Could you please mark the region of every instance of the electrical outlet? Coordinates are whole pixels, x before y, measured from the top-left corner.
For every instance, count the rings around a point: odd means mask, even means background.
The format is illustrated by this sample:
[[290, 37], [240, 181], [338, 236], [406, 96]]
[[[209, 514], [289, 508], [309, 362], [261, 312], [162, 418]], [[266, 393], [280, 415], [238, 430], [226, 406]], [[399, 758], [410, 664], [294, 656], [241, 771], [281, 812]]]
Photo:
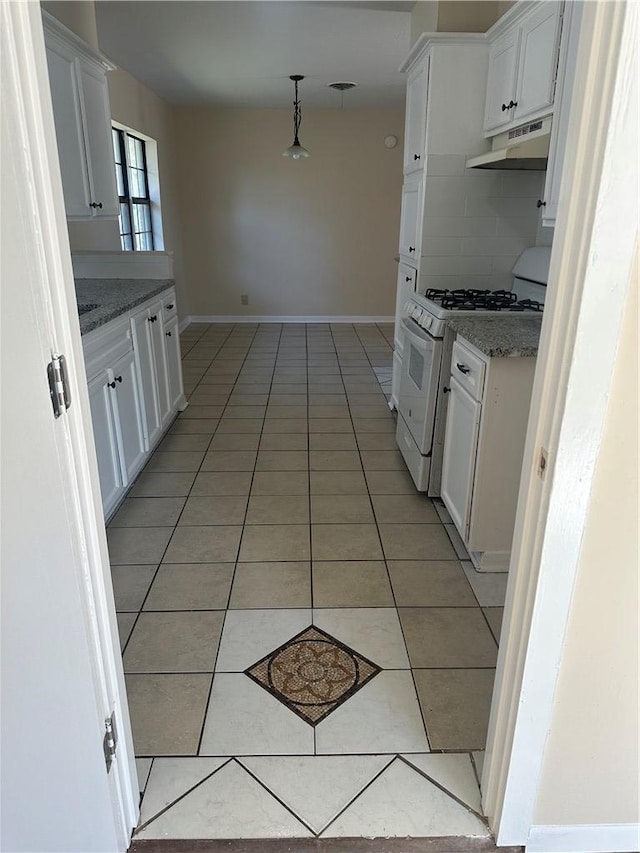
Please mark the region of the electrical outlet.
[[241, 305], [246, 306], [249, 304], [249, 299], [248, 295], [244, 294], [240, 296]]

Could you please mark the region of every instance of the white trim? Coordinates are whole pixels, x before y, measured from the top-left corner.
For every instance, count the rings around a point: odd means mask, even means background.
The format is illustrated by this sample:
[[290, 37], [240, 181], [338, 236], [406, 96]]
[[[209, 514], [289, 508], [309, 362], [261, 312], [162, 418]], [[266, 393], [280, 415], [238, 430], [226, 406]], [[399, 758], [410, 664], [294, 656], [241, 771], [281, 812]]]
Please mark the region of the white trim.
[[173, 253], [164, 251], [141, 252], [119, 251], [100, 251], [96, 252], [76, 252], [72, 256], [74, 278], [141, 279], [173, 279]]
[[180, 335], [192, 322], [191, 317], [187, 316], [182, 319], [179, 322], [178, 330]]
[[609, 853], [613, 851], [620, 853], [633, 853], [638, 850], [640, 835], [640, 824], [594, 824], [590, 825], [573, 825], [569, 826], [541, 825], [532, 827], [526, 847], [526, 853]]
[[101, 70], [106, 72], [117, 70], [117, 66], [101, 53], [95, 50], [75, 33], [43, 8], [41, 11], [43, 27], [47, 32], [47, 38], [52, 38], [60, 44], [61, 40], [65, 45], [71, 44], [78, 55]]
[[[484, 808], [500, 846], [526, 844], [533, 823], [546, 743], [552, 722], [553, 704], [596, 463], [633, 258], [637, 221], [636, 49], [637, 5], [630, 3], [585, 3], [567, 144], [573, 155], [566, 159], [550, 274], [515, 528], [502, 638], [500, 647], [482, 783]], [[536, 473], [540, 447], [549, 452], [544, 480]]]
[[487, 43], [487, 38], [485, 33], [474, 33], [424, 32], [417, 39], [406, 58], [398, 69], [400, 73], [405, 73], [411, 70], [416, 61], [421, 58], [431, 44], [455, 44], [459, 45], [470, 44], [478, 44]]
[[357, 316], [335, 315], [303, 315], [299, 316], [285, 315], [191, 315], [184, 318], [182, 330], [189, 324], [194, 323], [306, 323], [364, 324], [393, 323], [396, 319], [392, 316], [369, 316], [363, 315]]

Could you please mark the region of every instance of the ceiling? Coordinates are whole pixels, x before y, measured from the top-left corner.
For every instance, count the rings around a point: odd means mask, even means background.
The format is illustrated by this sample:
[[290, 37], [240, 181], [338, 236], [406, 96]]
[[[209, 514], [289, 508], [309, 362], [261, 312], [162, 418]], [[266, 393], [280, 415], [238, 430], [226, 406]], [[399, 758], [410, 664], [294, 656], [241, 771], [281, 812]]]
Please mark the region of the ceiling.
[[170, 102], [261, 108], [290, 108], [294, 88], [288, 77], [292, 74], [306, 75], [299, 87], [303, 108], [341, 108], [341, 94], [326, 87], [332, 81], [355, 81], [359, 87], [344, 94], [344, 108], [397, 107], [404, 105], [405, 77], [396, 71], [410, 48], [410, 12], [414, 2], [356, 2], [300, 0], [247, 2], [240, 0], [99, 0], [95, 4], [100, 46], [105, 55]]

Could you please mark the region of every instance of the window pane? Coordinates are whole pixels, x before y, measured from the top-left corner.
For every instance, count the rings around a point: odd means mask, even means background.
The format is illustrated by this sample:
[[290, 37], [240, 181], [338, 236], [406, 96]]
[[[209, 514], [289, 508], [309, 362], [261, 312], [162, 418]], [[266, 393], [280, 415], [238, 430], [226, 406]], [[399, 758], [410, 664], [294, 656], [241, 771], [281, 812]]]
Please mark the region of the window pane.
[[123, 251], [132, 251], [133, 249], [132, 239], [131, 235], [122, 235], [121, 239], [122, 247]]
[[139, 233], [147, 231], [151, 233], [152, 229], [151, 218], [149, 204], [135, 203], [132, 205], [133, 211], [134, 227], [134, 231]]
[[118, 196], [124, 196], [125, 194], [123, 172], [121, 164], [116, 161], [115, 167], [117, 183], [117, 192]]
[[112, 139], [114, 155], [114, 160], [116, 164], [121, 164], [121, 155], [119, 138], [121, 133], [116, 129], [112, 127]]
[[134, 168], [129, 170], [130, 195], [133, 197], [147, 198], [147, 191], [144, 170]]
[[121, 235], [131, 233], [131, 225], [129, 211], [129, 205], [125, 202], [121, 202], [119, 206], [120, 210], [119, 220], [120, 232]]
[[143, 141], [130, 135], [127, 135], [127, 160], [131, 168], [144, 168]]
[[151, 251], [153, 247], [152, 244], [151, 234], [148, 232], [144, 232], [136, 235], [135, 236], [136, 249], [140, 251]]

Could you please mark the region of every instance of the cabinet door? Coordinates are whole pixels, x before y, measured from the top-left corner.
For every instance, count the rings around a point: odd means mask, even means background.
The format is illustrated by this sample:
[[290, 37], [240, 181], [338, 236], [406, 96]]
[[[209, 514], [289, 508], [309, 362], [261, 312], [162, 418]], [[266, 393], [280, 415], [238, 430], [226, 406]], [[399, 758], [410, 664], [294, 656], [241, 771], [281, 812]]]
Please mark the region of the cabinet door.
[[152, 336], [152, 326], [159, 325], [159, 320], [152, 321], [150, 309], [145, 309], [131, 318], [134, 349], [134, 353], [143, 420], [143, 426], [148, 451], [153, 447], [159, 436], [162, 427], [156, 379], [155, 359]]
[[424, 169], [428, 81], [429, 60], [427, 58], [411, 71], [407, 79], [405, 131], [404, 160], [404, 174]]
[[115, 505], [124, 489], [119, 458], [118, 442], [111, 398], [111, 390], [108, 384], [111, 380], [108, 371], [104, 370], [98, 374], [88, 385], [89, 397], [92, 421], [104, 515], [106, 516]]
[[555, 84], [558, 59], [558, 51], [561, 23], [561, 12], [562, 4], [557, 2], [545, 2], [537, 5], [535, 9], [523, 22], [520, 29], [521, 35], [518, 77], [518, 87], [515, 99], [517, 103], [513, 116], [516, 121], [520, 122], [543, 115], [551, 111], [554, 102]]
[[91, 213], [90, 202], [90, 192], [85, 153], [83, 127], [76, 73], [76, 60], [55, 43], [48, 43], [46, 51], [58, 151], [67, 218], [89, 218]]
[[422, 216], [423, 184], [423, 178], [422, 173], [417, 173], [407, 177], [403, 186], [401, 212], [399, 253], [412, 262], [417, 264], [420, 253], [420, 240]]
[[112, 145], [111, 122], [106, 74], [78, 59], [79, 78], [82, 95], [82, 102], [86, 153], [92, 203], [99, 206], [92, 208], [93, 216], [101, 218], [113, 218], [118, 216], [119, 208], [116, 190], [115, 168]]
[[473, 399], [452, 375], [450, 382], [450, 388], [447, 413], [442, 469], [441, 496], [451, 516], [463, 539], [467, 539], [473, 492], [473, 485], [478, 445], [478, 436], [481, 408], [481, 404]]
[[132, 351], [118, 361], [112, 368], [113, 379], [109, 387], [114, 398], [114, 411], [123, 484], [129, 485], [140, 468], [146, 454], [146, 448], [142, 423], [142, 413], [137, 382], [134, 355]]
[[170, 415], [174, 413], [183, 395], [183, 386], [181, 364], [181, 354], [178, 327], [178, 318], [176, 317], [167, 323], [164, 328], [165, 344], [167, 379], [169, 394], [169, 411]]
[[394, 338], [396, 345], [402, 348], [403, 343], [402, 339], [401, 324], [404, 306], [407, 301], [416, 291], [417, 273], [416, 269], [401, 262], [398, 267], [395, 316], [395, 321]]
[[153, 321], [150, 325], [154, 358], [154, 364], [161, 426], [165, 425], [169, 417], [171, 408], [169, 386], [167, 372], [167, 362], [164, 329], [162, 321], [162, 303], [158, 302], [150, 308], [150, 314]]
[[519, 30], [515, 29], [495, 41], [491, 46], [490, 52], [484, 129], [488, 132], [495, 130], [510, 123], [513, 119], [514, 108], [508, 108], [510, 104], [516, 101], [516, 77], [518, 68]]
[[545, 205], [542, 211], [542, 225], [547, 226], [555, 226], [560, 194], [561, 179], [565, 160], [565, 152], [578, 48], [580, 26], [583, 4], [575, 2], [566, 5], [563, 17], [558, 77], [554, 101], [554, 116], [552, 125], [549, 156], [545, 182], [544, 199]]

